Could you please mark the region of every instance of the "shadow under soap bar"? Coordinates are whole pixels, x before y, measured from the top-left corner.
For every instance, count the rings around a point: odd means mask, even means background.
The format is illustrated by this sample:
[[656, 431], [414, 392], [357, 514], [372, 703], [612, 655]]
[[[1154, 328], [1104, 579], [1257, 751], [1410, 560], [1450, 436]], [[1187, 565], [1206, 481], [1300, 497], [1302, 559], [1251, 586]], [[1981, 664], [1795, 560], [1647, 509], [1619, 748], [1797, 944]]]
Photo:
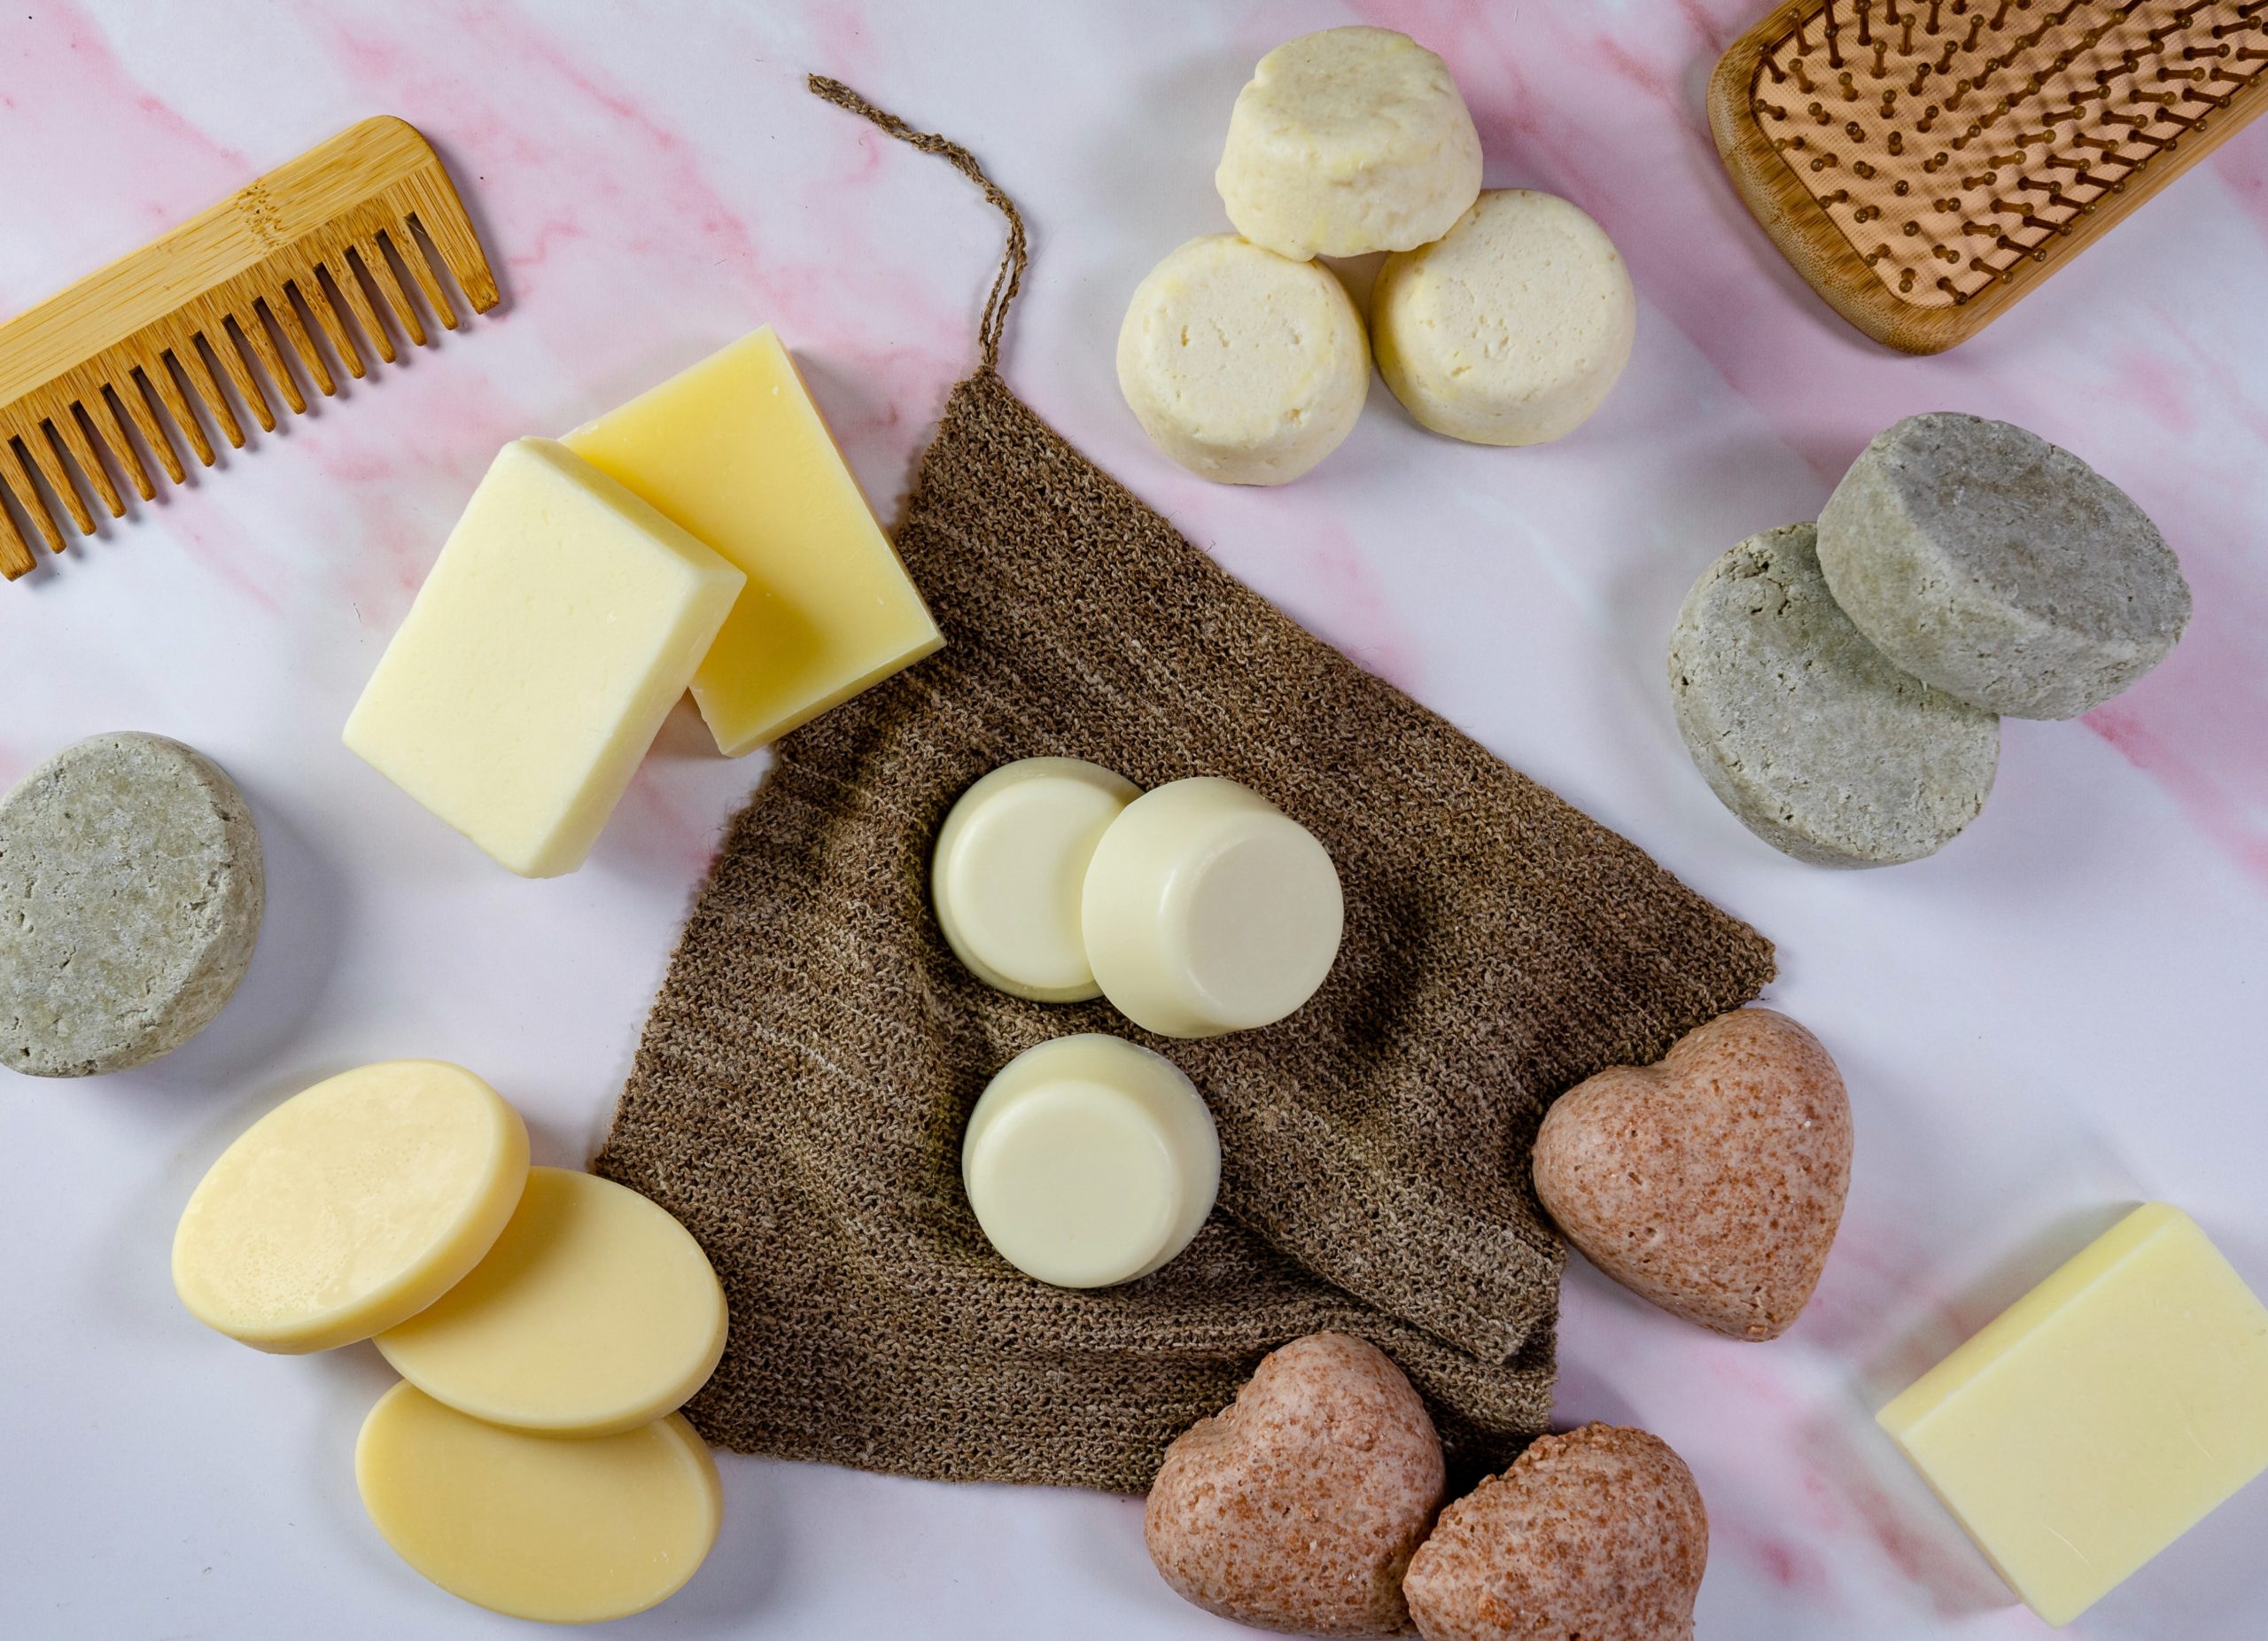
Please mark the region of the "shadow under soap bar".
[[781, 342], [766, 326], [564, 438], [566, 446], [744, 571], [749, 581], [690, 687], [721, 751], [737, 757], [773, 740], [939, 649], [944, 639], [850, 471]]

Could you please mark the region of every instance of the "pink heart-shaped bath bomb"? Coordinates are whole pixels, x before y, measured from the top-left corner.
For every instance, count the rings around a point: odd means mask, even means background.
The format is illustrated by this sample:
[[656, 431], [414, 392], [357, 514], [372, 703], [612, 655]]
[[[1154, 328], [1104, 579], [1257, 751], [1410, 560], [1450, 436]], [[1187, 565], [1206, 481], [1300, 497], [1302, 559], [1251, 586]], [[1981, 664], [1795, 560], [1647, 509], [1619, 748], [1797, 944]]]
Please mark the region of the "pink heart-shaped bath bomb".
[[1643, 1431], [1593, 1423], [1568, 1435], [1540, 1437], [1510, 1468], [1446, 1508], [1409, 1567], [1404, 1587], [1410, 1610], [1425, 1641], [1689, 1641], [1694, 1635], [1694, 1606], [1707, 1558], [1707, 1515], [1689, 1470], [1667, 1445]]
[[1838, 1072], [1821, 1044], [1801, 1025], [1767, 1008], [1747, 1008], [1721, 1016], [1689, 1033], [1654, 1067], [1611, 1067], [1565, 1093], [1548, 1112], [1534, 1150], [1534, 1179], [1542, 1202], [1568, 1239], [1609, 1276], [1667, 1310], [1730, 1337], [1765, 1341], [1793, 1324], [1815, 1288], [1839, 1225], [1848, 1187], [1852, 1145], [1851, 1108]]
[[1172, 1443], [1147, 1499], [1145, 1540], [1161, 1575], [1183, 1597], [1218, 1614], [1259, 1628], [1320, 1636], [1366, 1637], [1405, 1634], [1410, 1625], [1401, 1590], [1403, 1572], [1431, 1524], [1444, 1490], [1443, 1456], [1431, 1418], [1407, 1379], [1382, 1352], [1361, 1339], [1326, 1332], [1293, 1342], [1265, 1357], [1230, 1408], [1192, 1427]]

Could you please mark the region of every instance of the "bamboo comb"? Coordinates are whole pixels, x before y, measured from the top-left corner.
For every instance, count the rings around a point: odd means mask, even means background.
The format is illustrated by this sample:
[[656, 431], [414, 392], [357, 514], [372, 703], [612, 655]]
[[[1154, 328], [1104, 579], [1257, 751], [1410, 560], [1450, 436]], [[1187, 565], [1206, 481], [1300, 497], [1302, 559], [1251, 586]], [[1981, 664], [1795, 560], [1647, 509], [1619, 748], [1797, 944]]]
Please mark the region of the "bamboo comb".
[[417, 130], [397, 118], [366, 120], [269, 173], [211, 208], [0, 327], [0, 573], [12, 580], [35, 567], [29, 544], [6, 503], [12, 497], [53, 552], [65, 550], [66, 521], [85, 535], [97, 528], [89, 493], [115, 517], [125, 513], [120, 475], [146, 501], [157, 494], [144, 451], [178, 484], [187, 472], [167, 424], [175, 426], [203, 465], [216, 455], [198, 410], [237, 447], [245, 434], [222, 378], [265, 430], [276, 426], [267, 382], [295, 414], [307, 404], [287, 354], [325, 396], [338, 385], [311, 324], [353, 377], [366, 375], [365, 344], [389, 363], [398, 357], [382, 308], [416, 346], [428, 336], [404, 279], [414, 282], [444, 327], [460, 323], [438, 273], [444, 266], [478, 312], [494, 307], [500, 294], [474, 230], [438, 156]]
[[1722, 159], [1744, 202], [1792, 264], [1837, 311], [1869, 336], [1909, 353], [1937, 353], [1967, 339], [2268, 106], [2268, 0], [1788, 0], [1723, 55], [1708, 89], [1709, 121]]

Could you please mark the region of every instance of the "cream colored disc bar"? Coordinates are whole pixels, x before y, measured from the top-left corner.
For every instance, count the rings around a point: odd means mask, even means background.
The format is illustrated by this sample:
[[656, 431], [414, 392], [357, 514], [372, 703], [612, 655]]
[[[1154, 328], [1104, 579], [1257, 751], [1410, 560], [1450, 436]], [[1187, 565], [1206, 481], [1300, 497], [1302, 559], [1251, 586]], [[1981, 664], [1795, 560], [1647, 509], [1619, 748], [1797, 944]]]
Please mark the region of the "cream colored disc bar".
[[675, 1414], [617, 1435], [571, 1441], [504, 1428], [460, 1414], [405, 1383], [382, 1396], [364, 1422], [355, 1450], [355, 1475], [365, 1509], [390, 1545], [418, 1573], [461, 1598], [511, 1616], [548, 1622], [584, 1623], [625, 1616], [666, 1600], [694, 1575], [714, 1543], [722, 1514], [721, 1489], [712, 1458], [688, 1423]]
[[320, 1083], [283, 1103], [252, 1125], [214, 1163], [183, 1209], [171, 1252], [174, 1283], [185, 1307], [206, 1325], [264, 1350], [290, 1353], [320, 1350], [361, 1340], [405, 1320], [443, 1295], [483, 1258], [513, 1213], [528, 1174], [528, 1138], [520, 1116], [481, 1079], [460, 1067], [432, 1061], [394, 1061], [364, 1067]]
[[1187, 1077], [1160, 1054], [1119, 1038], [1086, 1033], [1045, 1042], [1019, 1055], [996, 1076], [976, 1105], [966, 1132], [963, 1153], [964, 1184], [982, 1229], [1001, 1256], [1026, 1273], [1059, 1287], [1097, 1287], [1132, 1279], [1162, 1266], [1192, 1240], [1212, 1208], [1219, 1180], [1220, 1147], [1210, 1112]]
[[377, 1337], [376, 1345], [399, 1373], [438, 1400], [488, 1422], [556, 1435], [603, 1435], [647, 1423], [681, 1406], [705, 1382], [723, 1353], [727, 1326], [726, 1300], [711, 1263], [689, 1233], [663, 1208], [622, 1185], [579, 1170], [532, 1168], [517, 1209], [485, 1257], [464, 1279], [416, 1316]]
[[1068, 758], [1038, 758], [1009, 764], [976, 781], [954, 805], [939, 833], [932, 866], [932, 898], [946, 941], [970, 971], [998, 990], [1039, 1001], [1076, 1001], [1099, 995], [1081, 929], [1081, 896], [1088, 863], [1105, 829], [1138, 793], [1132, 782], [1097, 765]]
[[1138, 797], [1107, 831], [1090, 864], [1083, 898], [1083, 924], [1088, 957], [1104, 995], [1135, 1023], [1166, 1037], [1200, 1038], [1270, 1024], [1301, 1007], [1322, 984], [1336, 957], [1343, 926], [1343, 897], [1335, 866], [1319, 841], [1261, 796], [1229, 780], [1207, 777], [1174, 782]]

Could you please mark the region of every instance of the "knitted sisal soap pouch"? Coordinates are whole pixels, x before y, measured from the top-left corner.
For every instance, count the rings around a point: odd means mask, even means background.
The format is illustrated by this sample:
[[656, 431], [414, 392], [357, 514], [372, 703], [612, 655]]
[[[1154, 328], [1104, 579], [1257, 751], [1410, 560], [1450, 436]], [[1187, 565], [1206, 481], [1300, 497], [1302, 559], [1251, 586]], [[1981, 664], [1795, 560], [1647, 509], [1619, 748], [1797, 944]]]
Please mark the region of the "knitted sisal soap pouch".
[[[920, 472], [897, 545], [948, 637], [944, 651], [781, 740], [774, 769], [735, 820], [680, 940], [596, 1169], [668, 1207], [710, 1252], [731, 1304], [726, 1356], [687, 1412], [707, 1439], [734, 1449], [933, 1477], [1146, 1489], [1171, 1438], [1224, 1404], [1266, 1350], [1319, 1329], [1367, 1336], [1400, 1365], [1431, 1404], [1459, 1473], [1500, 1466], [1547, 1423], [1561, 1248], [1531, 1194], [1529, 1148], [1549, 1099], [1604, 1065], [1655, 1060], [1684, 1031], [1752, 998], [1774, 972], [1770, 944], [1686, 890], [1630, 844], [1590, 821], [1246, 590], [1036, 416], [997, 373], [1002, 332], [1027, 255], [1021, 219], [967, 153], [816, 77], [811, 89], [967, 174], [1009, 220], [1009, 244], [980, 323], [982, 366], [955, 388]], [[1347, 935], [1334, 971], [1311, 1003], [1276, 1027], [1194, 1042], [1149, 1038], [1102, 1003], [1040, 1006], [985, 989], [951, 955], [927, 904], [928, 849], [954, 797], [999, 764], [1044, 754], [1091, 758], [1146, 788], [1187, 775], [1228, 775], [1265, 794], [1324, 841], [1344, 878]], [[1218, 1209], [1190, 1249], [1155, 1274], [1113, 1290], [1063, 1291], [1021, 1276], [991, 1252], [964, 1199], [958, 1163], [965, 1118], [992, 1073], [1034, 1043], [1079, 1031], [1118, 1032], [1164, 1053], [1190, 1074], [1216, 1115], [1224, 1155]]]

